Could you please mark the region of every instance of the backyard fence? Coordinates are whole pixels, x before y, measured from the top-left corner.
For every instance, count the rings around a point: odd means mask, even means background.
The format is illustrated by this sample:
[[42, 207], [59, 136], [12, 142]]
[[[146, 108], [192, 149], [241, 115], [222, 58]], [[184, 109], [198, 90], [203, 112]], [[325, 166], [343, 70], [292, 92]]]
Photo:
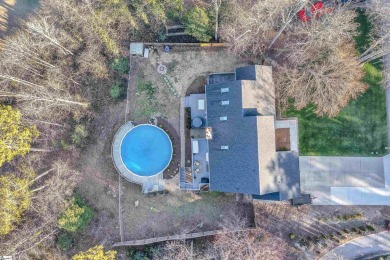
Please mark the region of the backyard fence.
[[203, 237], [212, 236], [222, 234], [237, 232], [249, 231], [252, 230], [251, 228], [249, 229], [238, 230], [232, 231], [225, 231], [219, 230], [209, 231], [194, 233], [188, 233], [184, 234], [176, 235], [161, 237], [157, 237], [148, 239], [134, 240], [119, 242], [114, 243], [111, 247], [132, 246], [141, 246], [164, 242], [169, 241], [181, 240], [192, 239]]
[[146, 46], [152, 46], [161, 47], [165, 46], [186, 47], [229, 47], [232, 45], [228, 43], [178, 43], [160, 42], [144, 42], [143, 44]]

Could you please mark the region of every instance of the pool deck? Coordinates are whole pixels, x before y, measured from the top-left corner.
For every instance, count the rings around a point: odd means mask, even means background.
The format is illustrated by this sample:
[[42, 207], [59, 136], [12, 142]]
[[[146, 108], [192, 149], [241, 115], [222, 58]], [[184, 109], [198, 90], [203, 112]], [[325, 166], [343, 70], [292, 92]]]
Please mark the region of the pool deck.
[[133, 127], [135, 127], [131, 121], [129, 121], [122, 126], [118, 131], [114, 137], [112, 148], [112, 158], [115, 166], [118, 172], [127, 180], [134, 183], [142, 185], [142, 189], [143, 193], [147, 193], [160, 191], [164, 190], [165, 182], [163, 178], [163, 172], [159, 173], [156, 175], [148, 177], [136, 175], [129, 170], [127, 168], [124, 164], [121, 157], [121, 144], [124, 137]]

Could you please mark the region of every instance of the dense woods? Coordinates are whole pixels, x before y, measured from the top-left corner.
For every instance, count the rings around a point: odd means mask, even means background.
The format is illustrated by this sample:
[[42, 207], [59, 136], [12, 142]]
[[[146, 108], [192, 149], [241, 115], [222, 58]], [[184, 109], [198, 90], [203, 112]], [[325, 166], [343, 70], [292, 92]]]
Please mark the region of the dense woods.
[[[0, 166], [2, 164], [0, 197], [3, 202], [0, 208], [1, 224], [0, 255], [13, 255], [18, 258], [25, 259], [32, 257], [50, 259], [60, 258], [61, 253], [54, 244], [57, 233], [64, 238], [64, 232], [59, 233], [59, 227], [66, 231], [78, 229], [91, 215], [88, 208], [75, 204], [72, 194], [80, 177], [74, 166], [78, 151], [85, 144], [85, 140], [88, 136], [89, 124], [94, 115], [123, 95], [123, 83], [117, 79], [124, 79], [128, 69], [127, 50], [130, 40], [154, 41], [167, 23], [184, 21], [185, 11], [182, 0], [148, 1], [131, 1], [113, 0], [107, 1], [41, 0], [39, 9], [27, 20], [21, 21], [17, 30], [5, 37], [2, 43], [0, 57], [1, 145]], [[27, 175], [26, 168], [32, 173]], [[200, 9], [203, 16], [205, 9]]]

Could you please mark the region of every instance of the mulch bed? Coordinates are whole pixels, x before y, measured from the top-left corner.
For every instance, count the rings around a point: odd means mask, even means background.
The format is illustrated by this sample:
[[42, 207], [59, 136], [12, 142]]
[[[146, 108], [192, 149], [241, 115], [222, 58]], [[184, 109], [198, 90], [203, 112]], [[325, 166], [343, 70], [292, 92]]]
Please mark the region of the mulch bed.
[[178, 172], [178, 170], [180, 163], [180, 157], [181, 153], [180, 146], [181, 146], [180, 142], [180, 138], [173, 126], [164, 119], [158, 116], [157, 121], [157, 126], [158, 126], [164, 130], [169, 136], [171, 140], [173, 147], [173, 154], [172, 159], [170, 164], [164, 172], [163, 175], [164, 179], [170, 179], [174, 177]]

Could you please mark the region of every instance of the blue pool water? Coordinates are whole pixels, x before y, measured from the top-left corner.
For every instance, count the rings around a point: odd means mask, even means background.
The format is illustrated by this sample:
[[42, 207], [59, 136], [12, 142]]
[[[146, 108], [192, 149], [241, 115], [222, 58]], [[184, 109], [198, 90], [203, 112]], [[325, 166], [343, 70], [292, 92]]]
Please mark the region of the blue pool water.
[[122, 161], [129, 170], [135, 174], [142, 176], [151, 176], [159, 173], [167, 167], [172, 157], [172, 144], [167, 134], [160, 128], [150, 125], [138, 125], [132, 129], [127, 133], [122, 141], [121, 148], [121, 153]]

